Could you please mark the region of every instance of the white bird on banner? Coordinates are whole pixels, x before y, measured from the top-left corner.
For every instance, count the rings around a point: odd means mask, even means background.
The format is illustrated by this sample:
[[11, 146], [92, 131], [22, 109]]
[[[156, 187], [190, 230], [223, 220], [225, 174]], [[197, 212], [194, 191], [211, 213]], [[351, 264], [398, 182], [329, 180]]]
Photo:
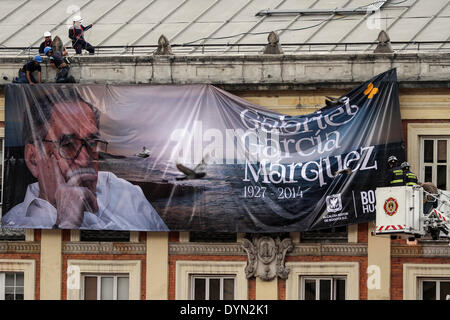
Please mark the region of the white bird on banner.
[[206, 163], [208, 158], [207, 154], [202, 160], [200, 164], [197, 165], [194, 169], [190, 169], [183, 165], [179, 163], [176, 164], [177, 169], [183, 173], [185, 174], [185, 176], [177, 177], [176, 176], [176, 180], [182, 180], [189, 179], [187, 180], [194, 179], [198, 179], [202, 178], [207, 175], [206, 174]]
[[144, 146], [141, 152], [136, 153], [135, 156], [142, 157], [140, 158], [145, 158], [149, 157], [150, 153], [150, 150], [148, 149]]

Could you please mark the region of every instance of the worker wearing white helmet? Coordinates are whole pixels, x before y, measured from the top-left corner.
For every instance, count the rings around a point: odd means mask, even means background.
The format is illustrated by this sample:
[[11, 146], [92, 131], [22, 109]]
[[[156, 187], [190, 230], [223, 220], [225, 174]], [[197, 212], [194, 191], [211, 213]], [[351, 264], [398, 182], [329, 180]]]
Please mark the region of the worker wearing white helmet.
[[[53, 42], [52, 35], [49, 31], [45, 31], [43, 35], [44, 36], [44, 40], [40, 45], [39, 50], [39, 54], [43, 55], [47, 55], [46, 54], [44, 51], [46, 47], [51, 47], [53, 46]], [[65, 47], [63, 47], [62, 50], [61, 54], [65, 57], [68, 53]], [[60, 37], [55, 37], [55, 39], [58, 38]]]
[[76, 52], [76, 54], [81, 54], [83, 49], [87, 50], [90, 54], [94, 54], [95, 50], [92, 45], [85, 41], [84, 36], [84, 32], [90, 29], [94, 25], [92, 24], [84, 26], [80, 23], [84, 20], [78, 15], [73, 17], [73, 26], [69, 30], [69, 37], [72, 41], [72, 45]]
[[396, 156], [391, 155], [388, 159], [388, 170], [386, 176], [384, 177], [385, 181], [385, 186], [400, 186], [404, 185], [403, 178], [403, 173], [402, 169], [399, 167], [399, 162]]
[[50, 32], [48, 31], [47, 31], [43, 34], [44, 38], [44, 41], [40, 44], [39, 51], [40, 54], [44, 54], [44, 51], [45, 47], [51, 47], [52, 45], [52, 36]]

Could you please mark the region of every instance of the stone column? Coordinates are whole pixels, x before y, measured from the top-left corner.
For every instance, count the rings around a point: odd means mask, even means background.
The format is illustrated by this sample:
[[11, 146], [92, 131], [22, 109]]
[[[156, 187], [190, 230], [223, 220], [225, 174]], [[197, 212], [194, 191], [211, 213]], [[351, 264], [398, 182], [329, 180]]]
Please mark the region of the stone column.
[[276, 278], [270, 281], [266, 281], [261, 279], [260, 277], [256, 277], [256, 284], [255, 288], [256, 300], [277, 300], [278, 298], [278, 282]]
[[62, 265], [62, 234], [61, 230], [42, 230], [41, 233], [40, 280], [40, 300], [60, 300], [61, 298]]
[[147, 232], [146, 266], [146, 300], [168, 300], [168, 270], [169, 266], [168, 261], [168, 232]]
[[368, 231], [368, 263], [367, 276], [368, 300], [390, 300], [391, 265], [391, 241], [390, 236], [372, 236], [371, 232], [375, 229], [375, 223], [370, 221]]

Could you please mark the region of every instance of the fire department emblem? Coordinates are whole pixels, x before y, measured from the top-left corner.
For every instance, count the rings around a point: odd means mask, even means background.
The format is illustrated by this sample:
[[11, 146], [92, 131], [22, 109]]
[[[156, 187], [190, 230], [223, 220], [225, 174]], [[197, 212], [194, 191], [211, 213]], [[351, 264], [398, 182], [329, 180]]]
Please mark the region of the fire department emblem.
[[391, 197], [387, 199], [386, 198], [384, 205], [384, 210], [387, 215], [392, 216], [397, 212], [398, 208], [398, 203], [396, 199]]

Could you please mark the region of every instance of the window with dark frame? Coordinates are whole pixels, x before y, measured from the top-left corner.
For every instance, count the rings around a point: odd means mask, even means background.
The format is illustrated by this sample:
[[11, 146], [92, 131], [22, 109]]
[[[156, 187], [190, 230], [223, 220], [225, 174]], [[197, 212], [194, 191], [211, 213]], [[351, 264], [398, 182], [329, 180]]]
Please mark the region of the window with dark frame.
[[346, 276], [301, 276], [300, 279], [300, 300], [346, 300]]
[[2, 205], [3, 201], [3, 188], [4, 164], [4, 139], [0, 139], [0, 150], [1, 154], [0, 157], [1, 165], [0, 163], [1, 168], [0, 173], [1, 173], [0, 180], [0, 206]]
[[190, 297], [193, 300], [235, 300], [235, 275], [191, 275], [190, 292], [191, 292]]
[[129, 300], [129, 276], [125, 274], [121, 275], [113, 274], [85, 274], [81, 276], [82, 284], [82, 290], [81, 295], [83, 300]]
[[442, 136], [438, 137], [434, 136], [422, 136], [420, 140], [420, 170], [417, 174], [420, 182], [431, 182], [436, 185], [438, 189], [447, 190], [450, 185], [450, 136]]
[[[23, 229], [5, 229], [1, 228], [1, 222], [0, 224], [0, 241], [25, 241], [25, 230]], [[1, 160], [0, 167], [0, 207], [2, 206], [3, 200], [3, 188], [4, 164], [4, 140], [2, 137], [0, 140], [0, 162]], [[0, 213], [0, 217], [1, 219], [1, 215]]]
[[24, 300], [24, 272], [0, 272], [0, 300]]
[[189, 232], [189, 241], [192, 242], [200, 242], [219, 243], [223, 243], [236, 242], [237, 240], [237, 233], [215, 232]]
[[348, 242], [348, 230], [347, 226], [342, 226], [338, 227], [333, 227], [331, 228], [318, 230], [301, 232], [300, 236], [301, 242], [307, 243], [320, 242], [334, 242], [341, 243]]
[[420, 300], [450, 300], [450, 278], [423, 278], [419, 280], [420, 294]]
[[4, 229], [0, 227], [0, 241], [25, 241], [25, 230], [23, 229], [8, 229], [10, 228]]
[[[450, 136], [420, 136], [420, 168], [417, 174], [419, 182], [431, 182], [439, 188], [437, 189], [447, 190], [450, 186]], [[420, 242], [425, 243], [448, 243], [448, 239], [443, 239], [433, 240], [431, 235], [426, 235], [417, 240]]]

